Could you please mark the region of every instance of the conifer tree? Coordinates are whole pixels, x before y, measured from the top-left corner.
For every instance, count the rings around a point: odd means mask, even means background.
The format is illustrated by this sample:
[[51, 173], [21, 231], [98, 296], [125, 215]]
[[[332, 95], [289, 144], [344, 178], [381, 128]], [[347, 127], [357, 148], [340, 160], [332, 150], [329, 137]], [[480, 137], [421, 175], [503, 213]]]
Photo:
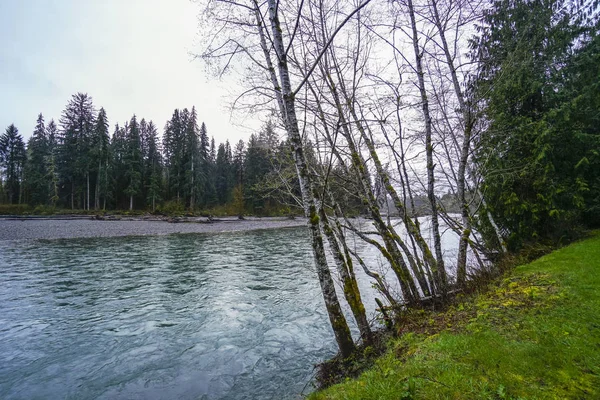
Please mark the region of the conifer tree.
[[187, 118], [185, 128], [185, 161], [184, 168], [186, 176], [185, 182], [186, 184], [186, 191], [189, 196], [189, 206], [192, 211], [195, 208], [199, 192], [199, 178], [198, 180], [200, 162], [199, 145], [200, 145], [199, 141], [196, 109], [193, 107]]
[[125, 192], [129, 198], [129, 210], [132, 210], [134, 205], [134, 198], [140, 194], [141, 188], [141, 172], [142, 168], [140, 135], [138, 122], [135, 115], [130, 119], [129, 128], [127, 132], [125, 161], [124, 161], [126, 176], [128, 182]]
[[149, 145], [148, 141], [149, 139], [148, 124], [144, 118], [142, 118], [139, 123], [140, 141], [140, 154], [142, 162], [141, 177], [141, 198], [146, 199], [147, 195], [146, 191], [148, 187], [149, 176], [147, 175], [148, 171], [147, 165], [149, 156]]
[[28, 142], [27, 151], [28, 149], [28, 157], [24, 175], [24, 179], [26, 184], [28, 195], [28, 202], [32, 205], [46, 204], [48, 197], [48, 188], [46, 164], [45, 161], [48, 156], [48, 143], [43, 115], [39, 113], [36, 125], [33, 134]]
[[75, 199], [81, 208], [89, 208], [89, 175], [91, 163], [89, 155], [90, 144], [95, 122], [95, 113], [91, 97], [83, 93], [73, 95], [62, 114], [60, 121], [62, 131], [60, 159], [60, 174], [63, 180], [63, 184], [69, 192], [71, 209], [75, 209]]
[[249, 140], [245, 158], [244, 171], [245, 186], [244, 191], [249, 206], [255, 211], [261, 211], [265, 206], [265, 197], [260, 184], [271, 169], [270, 155], [269, 153], [268, 142], [260, 140], [260, 136], [252, 134]]
[[156, 128], [152, 121], [150, 121], [147, 126], [147, 136], [145, 140], [147, 147], [147, 155], [145, 167], [145, 176], [147, 177], [146, 190], [147, 195], [146, 200], [149, 205], [151, 205], [153, 213], [156, 209], [156, 204], [161, 200], [162, 184], [162, 161], [158, 138], [158, 133]]
[[112, 207], [117, 208], [121, 208], [124, 204], [121, 202], [124, 191], [128, 184], [127, 177], [125, 173], [126, 167], [125, 163], [127, 150], [127, 132], [129, 128], [128, 124], [126, 122], [125, 127], [121, 127], [116, 123], [111, 141], [110, 148], [111, 157], [110, 158], [110, 169], [108, 186], [110, 190], [106, 193], [111, 197]]
[[244, 170], [245, 148], [245, 144], [243, 140], [239, 140], [234, 150], [232, 162], [233, 166], [234, 178], [234, 185], [239, 186], [243, 186], [244, 178]]
[[225, 143], [225, 152], [227, 163], [227, 169], [226, 173], [227, 183], [227, 196], [228, 200], [227, 201], [231, 200], [231, 192], [235, 184], [235, 173], [233, 167], [233, 154], [231, 146], [228, 139]]
[[199, 137], [200, 145], [199, 149], [200, 163], [200, 188], [199, 188], [202, 200], [201, 203], [203, 207], [214, 204], [216, 198], [213, 175], [213, 165], [211, 159], [211, 142], [208, 136], [205, 123], [203, 122], [200, 128]]
[[231, 196], [232, 198], [233, 206], [238, 215], [242, 216], [245, 210], [244, 191], [244, 173], [245, 145], [243, 140], [239, 140], [235, 147], [232, 158], [232, 183], [233, 187]]
[[[478, 38], [472, 42], [473, 50], [479, 64], [477, 92], [482, 101], [485, 114], [489, 121], [477, 144], [477, 160], [480, 167], [487, 207], [507, 236], [509, 248], [514, 249], [531, 240], [557, 242], [572, 234], [577, 224], [588, 222], [581, 219], [589, 200], [588, 195], [598, 175], [586, 175], [587, 166], [598, 154], [597, 138], [589, 135], [597, 125], [597, 91], [598, 73], [595, 62], [572, 69], [577, 53], [585, 52], [586, 42], [583, 27], [573, 25], [573, 16], [560, 11], [562, 2], [553, 0], [546, 2], [518, 0], [509, 2], [497, 2], [484, 14]], [[571, 93], [570, 85], [590, 71], [593, 78]], [[591, 88], [592, 97], [582, 95], [587, 88]], [[591, 116], [596, 121], [587, 126], [587, 119]], [[571, 98], [578, 104], [571, 109]]]
[[102, 107], [98, 113], [93, 133], [90, 155], [92, 160], [92, 164], [96, 170], [95, 184], [94, 209], [97, 210], [100, 208], [100, 203], [101, 195], [106, 196], [108, 181], [109, 146], [110, 142], [108, 131], [109, 127], [106, 112]]
[[225, 145], [221, 143], [218, 148], [215, 165], [215, 187], [217, 196], [217, 200], [218, 204], [224, 204], [228, 202], [229, 198], [229, 175], [230, 167], [226, 149]]
[[11, 124], [0, 138], [0, 166], [4, 175], [4, 190], [9, 204], [21, 203], [22, 191], [23, 170], [26, 160], [26, 154], [25, 145], [22, 138], [14, 124]]
[[58, 173], [57, 159], [58, 149], [58, 130], [53, 118], [48, 124], [46, 130], [48, 147], [47, 156], [45, 162], [47, 175], [46, 179], [48, 186], [48, 201], [54, 208], [59, 200], [59, 185], [60, 179]]
[[163, 146], [165, 153], [165, 166], [167, 174], [167, 197], [171, 199], [175, 198], [178, 203], [180, 202], [183, 192], [185, 174], [184, 167], [184, 129], [182, 122], [181, 113], [179, 109], [175, 109], [171, 120], [166, 124], [163, 139]]

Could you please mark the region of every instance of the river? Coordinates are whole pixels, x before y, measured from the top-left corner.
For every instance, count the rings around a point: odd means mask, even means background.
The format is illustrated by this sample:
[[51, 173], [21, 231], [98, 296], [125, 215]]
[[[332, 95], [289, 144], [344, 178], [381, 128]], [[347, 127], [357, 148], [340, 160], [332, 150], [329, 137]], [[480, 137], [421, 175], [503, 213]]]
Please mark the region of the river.
[[[15, 241], [0, 241], [0, 399], [292, 399], [310, 391], [314, 364], [333, 355], [336, 349], [314, 269], [306, 228], [289, 228], [246, 232], [129, 237]], [[365, 291], [365, 302], [371, 316], [375, 307], [369, 281], [359, 272], [360, 287]], [[368, 257], [367, 261], [376, 266], [378, 257]]]

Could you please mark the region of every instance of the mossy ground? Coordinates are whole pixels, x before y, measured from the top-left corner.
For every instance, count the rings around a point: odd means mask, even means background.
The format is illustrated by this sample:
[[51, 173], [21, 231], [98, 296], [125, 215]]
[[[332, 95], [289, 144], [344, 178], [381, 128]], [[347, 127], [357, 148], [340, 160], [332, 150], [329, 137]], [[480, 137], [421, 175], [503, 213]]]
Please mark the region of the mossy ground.
[[360, 376], [311, 395], [310, 399], [578, 399], [600, 399], [600, 234], [596, 233], [592, 238], [576, 243], [547, 255], [529, 264], [518, 267], [483, 294], [467, 296], [443, 312], [416, 311], [406, 316], [398, 338], [392, 340], [388, 351]]

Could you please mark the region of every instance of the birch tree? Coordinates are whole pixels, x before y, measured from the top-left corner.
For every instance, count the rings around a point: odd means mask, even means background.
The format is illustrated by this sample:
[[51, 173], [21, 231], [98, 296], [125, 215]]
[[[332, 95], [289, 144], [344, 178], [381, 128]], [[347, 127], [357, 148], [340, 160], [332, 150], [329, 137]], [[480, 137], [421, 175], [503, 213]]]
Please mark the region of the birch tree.
[[[275, 101], [282, 123], [285, 128], [291, 148], [302, 197], [302, 201], [308, 222], [314, 258], [318, 276], [329, 317], [341, 355], [346, 358], [353, 352], [354, 346], [348, 325], [338, 300], [325, 252], [323, 228], [327, 229], [328, 224], [307, 162], [299, 123], [296, 111], [296, 96], [306, 81], [293, 86], [289, 62], [289, 53], [294, 44], [295, 30], [287, 31], [289, 26], [281, 21], [288, 17], [299, 22], [302, 17], [301, 5], [284, 10], [283, 5], [273, 0], [268, 0], [262, 8], [257, 1], [238, 3], [213, 1], [209, 3], [206, 12], [215, 21], [222, 23], [222, 27], [219, 31], [220, 43], [215, 43], [217, 36], [211, 36], [208, 47], [203, 55], [205, 59], [218, 60], [225, 60], [224, 68], [228, 68], [233, 57], [240, 54], [245, 55], [250, 62], [261, 69], [263, 81], [250, 89], [264, 94], [269, 99]], [[366, 5], [368, 1], [358, 7], [355, 12]], [[362, 314], [359, 309], [355, 314]], [[365, 339], [369, 334], [362, 334]]]

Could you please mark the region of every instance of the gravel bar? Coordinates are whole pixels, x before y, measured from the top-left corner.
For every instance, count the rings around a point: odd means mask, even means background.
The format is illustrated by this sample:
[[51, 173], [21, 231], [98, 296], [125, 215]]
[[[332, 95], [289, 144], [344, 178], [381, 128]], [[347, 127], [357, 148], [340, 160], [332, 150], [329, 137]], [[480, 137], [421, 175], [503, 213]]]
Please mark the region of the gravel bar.
[[215, 233], [284, 228], [289, 227], [306, 226], [306, 220], [302, 218], [291, 219], [287, 218], [250, 218], [242, 220], [236, 218], [220, 219], [209, 222], [173, 222], [150, 220], [122, 220], [60, 219], [21, 218], [17, 219], [0, 219], [0, 240], [25, 240], [75, 238], [162, 235], [185, 233]]

